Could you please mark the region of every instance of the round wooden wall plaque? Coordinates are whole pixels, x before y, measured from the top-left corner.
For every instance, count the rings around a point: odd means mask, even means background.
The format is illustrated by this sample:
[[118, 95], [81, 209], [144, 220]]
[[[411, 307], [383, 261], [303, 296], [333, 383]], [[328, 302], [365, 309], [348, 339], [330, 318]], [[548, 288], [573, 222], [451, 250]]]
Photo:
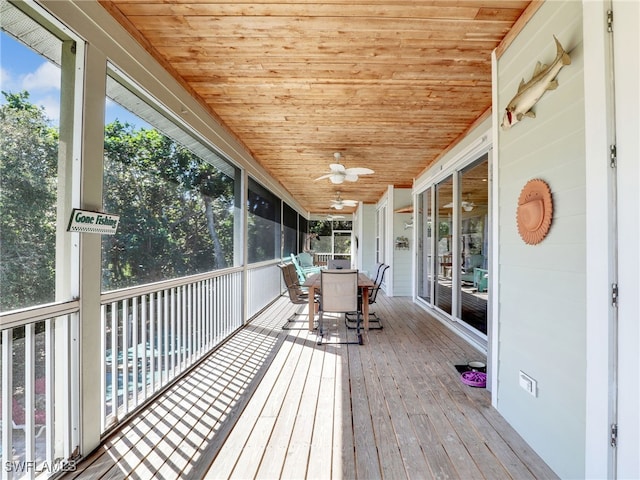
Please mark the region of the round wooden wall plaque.
[[539, 179], [532, 179], [523, 188], [518, 199], [517, 216], [517, 226], [519, 234], [525, 243], [532, 245], [538, 244], [545, 238], [549, 231], [552, 219], [553, 211], [553, 205], [551, 192], [547, 183]]

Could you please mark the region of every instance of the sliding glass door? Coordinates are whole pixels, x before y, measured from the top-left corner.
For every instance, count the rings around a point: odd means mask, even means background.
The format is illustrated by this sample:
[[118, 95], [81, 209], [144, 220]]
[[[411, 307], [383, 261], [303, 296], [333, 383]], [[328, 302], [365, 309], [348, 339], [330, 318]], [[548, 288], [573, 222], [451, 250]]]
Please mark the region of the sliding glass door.
[[432, 188], [428, 188], [423, 192], [418, 195], [417, 204], [417, 210], [414, 214], [416, 226], [418, 233], [418, 244], [417, 281], [417, 295], [425, 301], [430, 304], [432, 300], [433, 270], [433, 241], [432, 234], [433, 230], [432, 207]]
[[489, 275], [488, 264], [488, 162], [486, 154], [482, 159], [463, 169], [459, 175], [459, 193], [458, 210], [459, 226], [459, 246], [460, 254], [458, 290], [459, 301], [458, 316], [466, 324], [484, 334], [487, 334], [487, 313], [488, 279]]
[[436, 242], [436, 251], [437, 255], [436, 259], [435, 272], [437, 272], [437, 281], [435, 287], [435, 305], [445, 312], [450, 314], [452, 311], [452, 294], [453, 250], [452, 238], [453, 232], [453, 220], [452, 216], [453, 198], [453, 177], [451, 176], [446, 179], [435, 186]]
[[416, 204], [417, 249], [416, 292], [418, 298], [446, 315], [458, 325], [463, 326], [480, 336], [487, 335], [487, 319], [490, 271], [488, 258], [489, 204], [489, 168], [488, 153], [453, 172], [442, 180], [434, 182], [417, 195]]

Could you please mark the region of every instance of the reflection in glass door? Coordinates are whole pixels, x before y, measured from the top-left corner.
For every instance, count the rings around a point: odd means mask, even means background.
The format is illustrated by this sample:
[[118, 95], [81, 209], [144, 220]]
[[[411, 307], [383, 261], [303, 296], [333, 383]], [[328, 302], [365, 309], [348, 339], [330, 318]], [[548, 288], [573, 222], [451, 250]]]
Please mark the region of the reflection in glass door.
[[437, 277], [437, 281], [435, 285], [435, 305], [442, 310], [450, 314], [452, 313], [452, 296], [453, 246], [452, 242], [453, 228], [453, 221], [452, 217], [453, 209], [453, 177], [451, 176], [435, 186], [435, 200], [436, 250], [437, 256], [435, 270]]
[[417, 291], [417, 295], [428, 303], [432, 303], [431, 291], [433, 282], [432, 227], [432, 214], [431, 197], [432, 189], [430, 188], [418, 195], [417, 206], [417, 210], [414, 214], [418, 234]]
[[459, 250], [460, 254], [459, 297], [458, 317], [468, 325], [485, 334], [487, 333], [487, 308], [489, 271], [488, 266], [488, 159], [486, 154], [482, 159], [460, 171], [460, 195], [458, 205], [460, 223]]

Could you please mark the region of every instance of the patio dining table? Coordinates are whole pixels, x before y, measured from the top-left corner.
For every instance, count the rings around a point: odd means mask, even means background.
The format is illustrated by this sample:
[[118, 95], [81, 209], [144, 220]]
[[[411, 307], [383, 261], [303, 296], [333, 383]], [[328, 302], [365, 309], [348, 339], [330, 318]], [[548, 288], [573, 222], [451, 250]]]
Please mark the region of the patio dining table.
[[[373, 281], [366, 274], [359, 272], [358, 275], [358, 287], [362, 292], [363, 326], [365, 330], [369, 330], [369, 290], [375, 286]], [[309, 331], [313, 331], [314, 327], [315, 307], [315, 291], [320, 289], [321, 275], [319, 272], [308, 276], [302, 286], [309, 289], [309, 308], [308, 312], [309, 324]]]

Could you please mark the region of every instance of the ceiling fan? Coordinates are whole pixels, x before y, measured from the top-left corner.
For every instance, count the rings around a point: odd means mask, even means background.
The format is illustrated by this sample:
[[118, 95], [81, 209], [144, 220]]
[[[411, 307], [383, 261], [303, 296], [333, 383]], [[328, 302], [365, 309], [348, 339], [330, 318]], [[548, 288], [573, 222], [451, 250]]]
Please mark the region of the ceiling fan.
[[341, 210], [345, 207], [355, 207], [358, 203], [358, 201], [354, 200], [350, 200], [342, 199], [340, 195], [340, 192], [335, 192], [337, 193], [336, 200], [332, 200], [331, 203], [332, 202], [331, 208], [333, 208], [337, 210]]
[[340, 163], [341, 155], [339, 152], [335, 152], [334, 155], [335, 163], [330, 164], [330, 172], [315, 179], [315, 181], [327, 178], [329, 178], [332, 183], [336, 184], [340, 184], [346, 181], [354, 182], [357, 181], [360, 175], [366, 175], [375, 173], [371, 169], [362, 167], [346, 168]]

